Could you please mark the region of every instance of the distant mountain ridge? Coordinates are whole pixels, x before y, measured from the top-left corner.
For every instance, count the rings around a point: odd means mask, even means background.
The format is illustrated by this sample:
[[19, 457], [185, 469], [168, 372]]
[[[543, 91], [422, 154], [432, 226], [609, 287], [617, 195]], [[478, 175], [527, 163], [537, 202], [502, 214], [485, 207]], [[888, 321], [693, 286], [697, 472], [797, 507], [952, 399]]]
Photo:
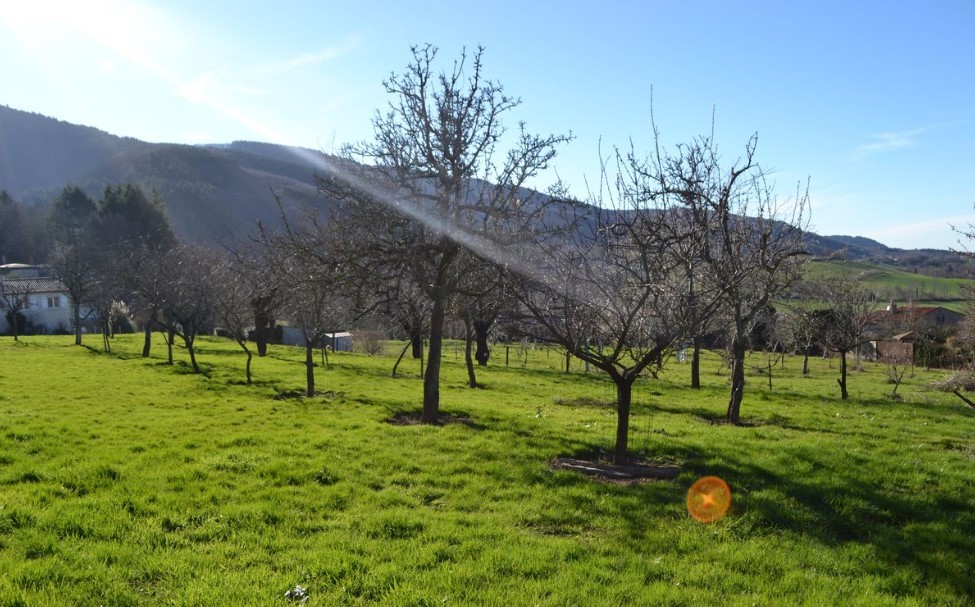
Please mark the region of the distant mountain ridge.
[[[315, 150], [249, 141], [207, 145], [157, 144], [113, 135], [92, 127], [78, 125], [0, 105], [0, 188], [26, 203], [47, 204], [68, 183], [79, 185], [96, 198], [107, 185], [127, 181], [158, 190], [165, 201], [176, 233], [186, 239], [213, 242], [225, 241], [252, 231], [257, 221], [273, 226], [279, 225], [280, 217], [274, 194], [279, 194], [291, 210], [301, 207], [324, 208], [325, 203], [317, 192], [313, 175], [330, 157]], [[884, 264], [931, 276], [969, 277], [968, 263], [959, 263], [958, 254], [949, 251], [896, 249], [862, 236], [823, 236], [811, 233], [807, 235], [808, 252], [818, 256], [840, 256], [848, 260]]]
[[55, 197], [68, 182], [78, 185], [97, 198], [108, 183], [133, 182], [148, 189], [155, 188], [164, 198], [175, 230], [181, 237], [205, 241], [223, 241], [253, 230], [257, 221], [276, 225], [281, 218], [272, 192], [279, 194], [289, 206], [310, 205], [319, 207], [323, 204], [314, 184], [315, 165], [326, 157], [317, 151], [253, 142], [236, 142], [224, 145], [155, 144], [109, 134], [91, 127], [80, 126], [0, 105], [0, 187], [15, 198], [28, 203], [45, 204]]

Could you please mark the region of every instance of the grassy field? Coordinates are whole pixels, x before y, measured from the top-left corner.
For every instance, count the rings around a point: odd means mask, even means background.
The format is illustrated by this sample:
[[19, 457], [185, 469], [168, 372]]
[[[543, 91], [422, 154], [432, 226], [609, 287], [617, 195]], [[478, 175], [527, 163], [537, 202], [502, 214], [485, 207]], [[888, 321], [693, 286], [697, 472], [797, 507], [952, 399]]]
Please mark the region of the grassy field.
[[[228, 341], [203, 340], [198, 354], [206, 374], [164, 365], [161, 342], [150, 360], [139, 359], [137, 339], [121, 336], [112, 355], [68, 345], [71, 337], [27, 337], [20, 344], [0, 340], [0, 605], [295, 605], [284, 594], [298, 584], [308, 590], [307, 605], [972, 605], [975, 594], [975, 413], [953, 397], [922, 389], [937, 374], [919, 371], [898, 389], [903, 400], [890, 399], [883, 366], [870, 364], [850, 377], [851, 402], [839, 401], [835, 365], [816, 360], [810, 378], [798, 377], [799, 359], [775, 367], [771, 391], [759, 371], [765, 355], [757, 355], [742, 409], [747, 428], [721, 425], [728, 379], [717, 358], [708, 358], [702, 391], [686, 389], [688, 366], [672, 363], [662, 379], [641, 381], [636, 388], [631, 445], [650, 459], [681, 464], [677, 480], [628, 485], [603, 483], [549, 467], [557, 455], [587, 456], [612, 447], [614, 417], [611, 384], [574, 366], [567, 376], [557, 352], [510, 350], [507, 368], [503, 347], [479, 377], [487, 387], [471, 391], [457, 353], [448, 346], [442, 391], [443, 409], [460, 421], [438, 427], [389, 423], [397, 416], [419, 410], [418, 363], [404, 360], [399, 380], [388, 378], [393, 358], [336, 353], [318, 374], [319, 398], [303, 399], [302, 352], [281, 347], [254, 362], [256, 385], [243, 386], [243, 356]], [[686, 489], [703, 475], [719, 475], [730, 483], [734, 500], [730, 515], [710, 526], [696, 522], [685, 512]]]
[[804, 276], [809, 279], [843, 278], [860, 282], [874, 293], [881, 302], [893, 301], [905, 304], [909, 297], [917, 305], [941, 306], [960, 312], [966, 312], [975, 290], [975, 280], [952, 278], [937, 278], [909, 272], [891, 266], [845, 261], [807, 263]]

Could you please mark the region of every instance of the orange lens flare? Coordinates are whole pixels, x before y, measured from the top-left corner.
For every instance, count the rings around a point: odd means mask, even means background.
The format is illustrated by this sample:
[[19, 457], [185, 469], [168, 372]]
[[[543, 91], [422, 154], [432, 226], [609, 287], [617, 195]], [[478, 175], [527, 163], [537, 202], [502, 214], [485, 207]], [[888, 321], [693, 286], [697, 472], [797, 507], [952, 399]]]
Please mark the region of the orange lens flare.
[[718, 477], [708, 476], [699, 479], [692, 485], [687, 494], [687, 508], [690, 515], [701, 523], [712, 523], [722, 518], [729, 510], [731, 503], [731, 492], [727, 483]]

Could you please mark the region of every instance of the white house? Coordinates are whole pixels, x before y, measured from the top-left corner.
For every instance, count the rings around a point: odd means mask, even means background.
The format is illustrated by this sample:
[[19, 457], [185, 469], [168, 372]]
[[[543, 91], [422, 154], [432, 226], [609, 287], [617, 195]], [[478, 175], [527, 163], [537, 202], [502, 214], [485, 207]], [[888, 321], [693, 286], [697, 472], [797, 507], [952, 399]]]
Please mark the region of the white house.
[[27, 331], [31, 333], [49, 333], [57, 331], [70, 331], [72, 327], [70, 303], [65, 286], [59, 279], [48, 276], [45, 267], [22, 264], [5, 264], [0, 267], [0, 332], [9, 333], [11, 328], [7, 320], [7, 314], [12, 306], [27, 318]]

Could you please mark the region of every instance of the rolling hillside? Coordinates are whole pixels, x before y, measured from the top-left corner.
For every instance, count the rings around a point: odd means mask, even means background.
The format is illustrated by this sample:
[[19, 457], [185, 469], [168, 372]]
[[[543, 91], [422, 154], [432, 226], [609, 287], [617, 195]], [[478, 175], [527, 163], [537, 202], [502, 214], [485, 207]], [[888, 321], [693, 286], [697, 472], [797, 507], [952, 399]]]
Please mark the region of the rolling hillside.
[[147, 143], [108, 134], [93, 128], [74, 125], [0, 106], [0, 189], [27, 203], [46, 204], [68, 183], [76, 183], [96, 198], [108, 183], [132, 182], [157, 191], [163, 196], [175, 229], [180, 236], [193, 240], [219, 242], [252, 230], [257, 221], [273, 224], [279, 220], [279, 214], [272, 191], [282, 196], [290, 208], [323, 204], [314, 187], [314, 163], [325, 157], [318, 152], [245, 142], [216, 146], [198, 146]]
[[[177, 234], [186, 239], [219, 243], [254, 230], [257, 220], [274, 227], [280, 221], [274, 194], [281, 195], [289, 212], [301, 207], [322, 208], [325, 203], [315, 189], [314, 172], [330, 159], [324, 154], [313, 150], [256, 142], [240, 142], [199, 146], [147, 143], [0, 105], [0, 188], [25, 203], [46, 204], [69, 182], [80, 186], [97, 198], [108, 183], [131, 182], [156, 190], [163, 196]], [[815, 256], [850, 261], [848, 273], [876, 284], [882, 298], [901, 298], [911, 294], [917, 300], [958, 301], [959, 282], [953, 279], [975, 278], [975, 264], [952, 251], [895, 249], [861, 236], [823, 236], [811, 233], [807, 235], [807, 250]]]
[[975, 294], [975, 279], [934, 277], [908, 271], [888, 265], [853, 261], [814, 261], [806, 266], [806, 277], [814, 279], [841, 277], [862, 283], [877, 295], [879, 300], [901, 302], [912, 301], [919, 305], [934, 305], [964, 312], [969, 302]]

